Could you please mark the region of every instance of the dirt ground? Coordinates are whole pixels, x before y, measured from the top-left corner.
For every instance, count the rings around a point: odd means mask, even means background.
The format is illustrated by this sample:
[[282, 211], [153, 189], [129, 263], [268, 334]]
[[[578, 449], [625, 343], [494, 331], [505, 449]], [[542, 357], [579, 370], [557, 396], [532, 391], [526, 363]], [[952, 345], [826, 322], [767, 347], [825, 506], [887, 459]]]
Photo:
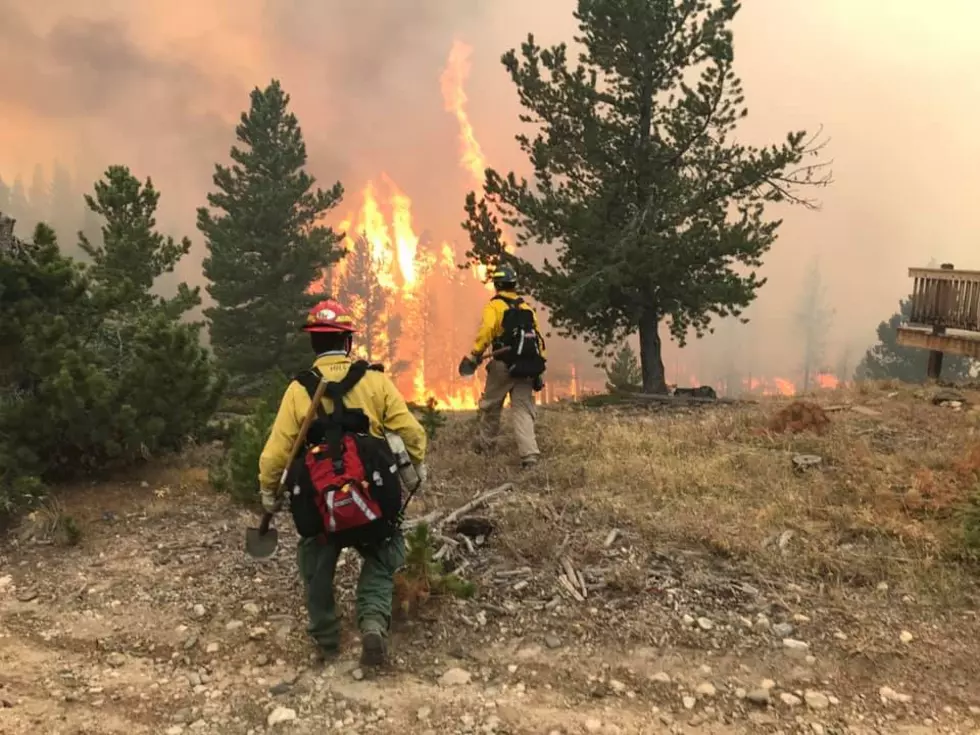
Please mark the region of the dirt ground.
[[[970, 448], [978, 445], [980, 393], [963, 392], [963, 401], [933, 403], [934, 392], [886, 387], [818, 396], [830, 423], [823, 433], [778, 434], [769, 423], [784, 403], [731, 406], [542, 412], [540, 433], [546, 461], [521, 474], [510, 442], [502, 441], [497, 459], [473, 455], [466, 440], [469, 420], [456, 416], [431, 448], [431, 486], [412, 514], [449, 511], [501, 482], [515, 485], [475, 512], [494, 523], [494, 533], [474, 544], [443, 528], [451, 562], [479, 588], [474, 599], [431, 599], [416, 616], [395, 623], [390, 670], [377, 675], [357, 669], [358, 640], [349, 623], [341, 660], [325, 667], [312, 661], [294, 556], [295, 538], [284, 518], [281, 547], [272, 561], [255, 562], [243, 553], [243, 533], [255, 516], [209, 489], [204, 450], [153, 463], [128, 476], [63, 492], [60, 507], [36, 517], [0, 547], [0, 734], [123, 733], [541, 733], [980, 733], [980, 628], [976, 564], [966, 551], [962, 507], [978, 486]], [[338, 595], [349, 622], [358, 561], [351, 552], [344, 559]], [[56, 519], [70, 516], [81, 537], [74, 547], [51, 541]], [[794, 456], [819, 456], [821, 463], [803, 468]]]

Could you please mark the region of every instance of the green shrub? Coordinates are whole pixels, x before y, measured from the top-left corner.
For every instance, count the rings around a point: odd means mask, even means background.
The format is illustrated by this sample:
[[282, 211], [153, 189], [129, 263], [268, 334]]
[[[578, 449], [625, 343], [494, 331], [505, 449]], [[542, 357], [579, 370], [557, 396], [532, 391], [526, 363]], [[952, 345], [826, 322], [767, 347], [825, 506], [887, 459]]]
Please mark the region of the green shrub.
[[251, 505], [259, 502], [258, 487], [258, 475], [259, 459], [277, 413], [285, 381], [278, 380], [279, 385], [271, 386], [264, 395], [253, 401], [253, 412], [232, 427], [224, 455], [209, 470], [209, 481], [216, 490], [226, 493], [239, 502]]

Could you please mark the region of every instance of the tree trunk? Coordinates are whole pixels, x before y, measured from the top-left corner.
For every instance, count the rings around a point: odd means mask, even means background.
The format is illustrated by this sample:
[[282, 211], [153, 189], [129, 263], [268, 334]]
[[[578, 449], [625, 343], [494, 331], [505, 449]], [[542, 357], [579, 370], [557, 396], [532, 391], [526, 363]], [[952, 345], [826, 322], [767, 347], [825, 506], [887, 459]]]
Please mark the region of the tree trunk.
[[644, 393], [661, 394], [666, 394], [667, 390], [665, 378], [665, 372], [661, 351], [662, 345], [659, 330], [660, 317], [656, 313], [648, 312], [641, 317], [639, 324], [640, 359], [643, 387]]

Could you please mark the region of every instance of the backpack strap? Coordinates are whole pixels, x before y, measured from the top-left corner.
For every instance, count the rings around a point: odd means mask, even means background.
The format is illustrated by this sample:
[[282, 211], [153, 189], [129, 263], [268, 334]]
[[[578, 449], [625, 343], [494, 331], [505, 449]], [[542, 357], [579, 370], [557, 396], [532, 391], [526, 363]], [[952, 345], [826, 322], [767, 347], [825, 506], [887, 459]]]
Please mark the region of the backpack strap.
[[[383, 372], [383, 365], [369, 365], [366, 361], [360, 360], [353, 363], [344, 378], [339, 381], [327, 383], [324, 393], [333, 401], [333, 411], [328, 417], [321, 403], [317, 408], [317, 413], [319, 417], [324, 419], [328, 418], [341, 424], [345, 410], [342, 398], [359, 383], [368, 370]], [[320, 382], [323, 378], [322, 372], [315, 366], [298, 374], [293, 378], [305, 389], [311, 400], [315, 394]]]
[[513, 299], [497, 294], [492, 297], [491, 301], [492, 300], [497, 300], [501, 301], [506, 304], [510, 308], [518, 308], [525, 303], [522, 297], [518, 297]]

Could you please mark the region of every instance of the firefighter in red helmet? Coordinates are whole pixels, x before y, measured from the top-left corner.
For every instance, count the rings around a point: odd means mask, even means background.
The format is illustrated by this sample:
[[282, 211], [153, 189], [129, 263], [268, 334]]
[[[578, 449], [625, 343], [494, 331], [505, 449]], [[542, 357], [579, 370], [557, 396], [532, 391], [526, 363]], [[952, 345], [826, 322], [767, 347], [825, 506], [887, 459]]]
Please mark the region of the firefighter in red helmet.
[[[393, 575], [405, 562], [405, 544], [401, 534], [397, 533], [389, 539], [368, 549], [358, 548], [363, 560], [356, 596], [356, 616], [362, 644], [361, 663], [372, 667], [385, 662], [392, 607]], [[342, 399], [345, 409], [359, 409], [369, 418], [371, 435], [382, 437], [386, 431], [399, 435], [421, 478], [425, 479], [426, 433], [387, 374], [369, 369]], [[341, 549], [324, 538], [301, 538], [298, 549], [298, 564], [305, 586], [309, 620], [308, 631], [324, 660], [339, 653], [341, 625], [337, 615], [333, 590], [334, 575]], [[356, 329], [351, 313], [337, 300], [328, 299], [318, 303], [310, 310], [302, 329], [309, 333], [315, 357], [314, 366], [328, 383], [341, 381], [353, 365], [350, 354]], [[259, 480], [263, 506], [271, 513], [278, 509], [277, 488], [291, 449], [310, 405], [310, 394], [297, 380], [293, 380], [287, 388], [259, 462]], [[323, 406], [328, 416], [333, 407], [330, 398], [324, 397]]]

